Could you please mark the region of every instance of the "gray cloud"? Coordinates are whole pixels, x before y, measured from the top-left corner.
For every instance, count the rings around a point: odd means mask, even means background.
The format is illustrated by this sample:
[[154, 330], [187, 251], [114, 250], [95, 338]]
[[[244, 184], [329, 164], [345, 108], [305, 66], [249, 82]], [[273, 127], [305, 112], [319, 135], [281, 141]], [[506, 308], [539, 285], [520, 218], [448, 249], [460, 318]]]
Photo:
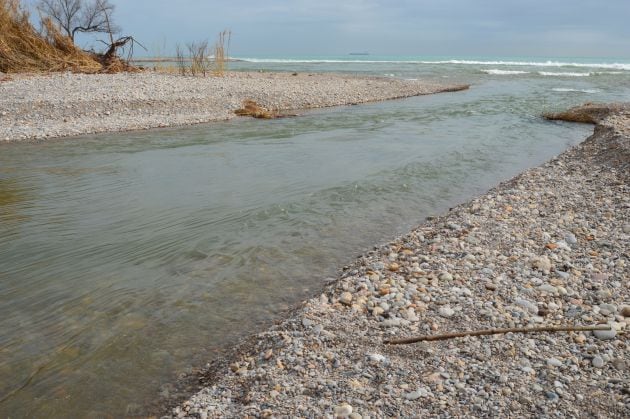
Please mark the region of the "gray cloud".
[[284, 55], [345, 54], [350, 51], [367, 50], [375, 54], [469, 55], [581, 55], [630, 57], [630, 51], [626, 41], [630, 37], [630, 26], [626, 23], [630, 14], [630, 0], [606, 0], [605, 5], [591, 0], [430, 0], [422, 1], [400, 0], [291, 0], [244, 0], [231, 2], [183, 0], [112, 0], [117, 6], [116, 17], [126, 33], [132, 34], [149, 46], [172, 47], [176, 44], [203, 39], [212, 40], [219, 31], [229, 27], [233, 33], [232, 50], [234, 54]]

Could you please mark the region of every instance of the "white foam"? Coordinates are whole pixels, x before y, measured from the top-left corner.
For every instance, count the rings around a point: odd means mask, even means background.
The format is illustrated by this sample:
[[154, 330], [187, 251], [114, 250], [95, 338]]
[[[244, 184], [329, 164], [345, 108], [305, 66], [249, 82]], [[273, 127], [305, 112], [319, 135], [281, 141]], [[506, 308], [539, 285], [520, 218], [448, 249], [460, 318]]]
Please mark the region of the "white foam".
[[381, 60], [364, 60], [360, 59], [356, 60], [328, 59], [288, 59], [254, 58], [238, 58], [242, 61], [256, 63], [422, 63], [419, 61], [403, 61]]
[[512, 75], [529, 74], [529, 72], [528, 71], [508, 70], [492, 69], [488, 69], [486, 70], [480, 70], [483, 72], [487, 74], [494, 75]]
[[559, 92], [575, 92], [592, 94], [601, 92], [599, 91], [601, 90], [593, 89], [582, 89], [562, 88], [553, 88], [552, 91]]
[[625, 70], [630, 71], [630, 63], [582, 63], [570, 62], [548, 61], [541, 62], [519, 61], [487, 61], [465, 60], [448, 60], [446, 61], [425, 61], [422, 63], [433, 64], [452, 64], [475, 65], [523, 66], [544, 67], [567, 67], [590, 68], [597, 68], [617, 70]]
[[589, 68], [630, 71], [630, 63], [584, 63], [572, 62], [550, 61], [505, 61], [461, 60], [441, 60], [437, 61], [423, 60], [378, 60], [350, 59], [284, 59], [262, 58], [238, 58], [238, 60], [255, 63], [356, 63], [384, 63], [407, 64], [447, 64], [470, 65], [514, 66], [547, 67], [566, 67]]
[[537, 73], [543, 76], [567, 77], [587, 77], [591, 75], [591, 73], [587, 73], [567, 72], [547, 72], [541, 71]]

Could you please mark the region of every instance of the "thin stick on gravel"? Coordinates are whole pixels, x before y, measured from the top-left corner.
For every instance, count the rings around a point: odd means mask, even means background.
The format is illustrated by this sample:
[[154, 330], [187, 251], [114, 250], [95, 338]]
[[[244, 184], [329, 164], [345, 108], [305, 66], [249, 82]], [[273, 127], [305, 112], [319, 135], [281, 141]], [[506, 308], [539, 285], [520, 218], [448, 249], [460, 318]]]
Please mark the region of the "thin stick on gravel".
[[580, 331], [611, 330], [611, 325], [598, 325], [594, 326], [556, 326], [534, 327], [516, 328], [490, 329], [471, 331], [458, 332], [436, 335], [426, 335], [399, 339], [385, 340], [384, 343], [393, 345], [400, 344], [409, 344], [424, 341], [431, 341], [446, 340], [460, 337], [489, 335], [511, 333], [524, 333], [547, 332]]

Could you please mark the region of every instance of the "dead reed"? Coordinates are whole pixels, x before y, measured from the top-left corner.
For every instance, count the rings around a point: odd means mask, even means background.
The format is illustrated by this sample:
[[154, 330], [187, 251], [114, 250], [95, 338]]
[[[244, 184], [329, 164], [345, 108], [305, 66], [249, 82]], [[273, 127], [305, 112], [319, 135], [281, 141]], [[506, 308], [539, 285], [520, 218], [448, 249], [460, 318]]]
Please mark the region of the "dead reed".
[[229, 59], [229, 49], [231, 38], [231, 31], [225, 30], [220, 32], [217, 40], [214, 47], [214, 74], [220, 76], [224, 74], [227, 68], [227, 63]]

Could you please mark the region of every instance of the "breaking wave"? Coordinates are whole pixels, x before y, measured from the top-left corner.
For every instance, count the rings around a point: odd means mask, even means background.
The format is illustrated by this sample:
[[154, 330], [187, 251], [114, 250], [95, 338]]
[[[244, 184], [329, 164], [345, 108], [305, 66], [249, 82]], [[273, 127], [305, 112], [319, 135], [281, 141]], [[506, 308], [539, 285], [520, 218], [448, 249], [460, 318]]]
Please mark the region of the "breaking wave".
[[572, 92], [587, 93], [591, 94], [598, 93], [601, 91], [597, 89], [583, 89], [563, 88], [553, 88], [552, 91], [559, 92]]
[[565, 72], [547, 72], [541, 71], [537, 74], [544, 76], [568, 77], [587, 77], [591, 75], [591, 73]]
[[529, 74], [529, 72], [528, 71], [508, 70], [492, 69], [488, 69], [486, 70], [480, 70], [483, 72], [487, 74], [494, 75], [512, 75]]
[[432, 64], [436, 65], [443, 64], [468, 65], [516, 66], [541, 67], [569, 67], [582, 68], [603, 69], [623, 71], [630, 71], [630, 63], [585, 63], [573, 62], [551, 61], [505, 61], [461, 60], [426, 60], [402, 59], [398, 60], [384, 59], [380, 60], [372, 59], [346, 59], [340, 58], [310, 59], [288, 58], [237, 58], [241, 61], [256, 63], [372, 63], [376, 64], [381, 63], [412, 64]]

